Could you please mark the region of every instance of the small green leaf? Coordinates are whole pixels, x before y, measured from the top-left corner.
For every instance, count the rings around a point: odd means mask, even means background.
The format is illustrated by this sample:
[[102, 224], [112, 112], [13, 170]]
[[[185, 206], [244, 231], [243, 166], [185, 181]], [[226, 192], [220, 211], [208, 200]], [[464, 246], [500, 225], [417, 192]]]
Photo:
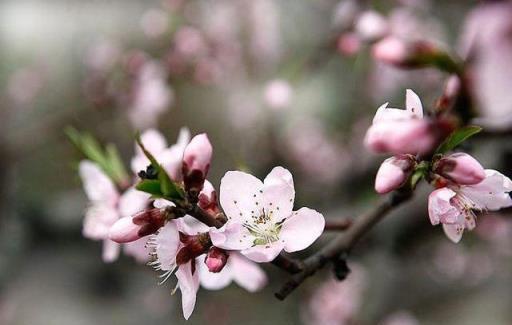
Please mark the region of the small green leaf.
[[482, 128], [478, 126], [468, 126], [455, 130], [438, 148], [436, 153], [443, 154], [453, 149], [472, 136], [482, 131]]
[[145, 155], [150, 161], [152, 166], [157, 172], [158, 177], [158, 181], [160, 185], [160, 190], [163, 195], [168, 198], [175, 199], [180, 199], [184, 198], [184, 193], [178, 185], [172, 181], [166, 172], [161, 166], [151, 153], [146, 149], [141, 140], [139, 135], [136, 136], [136, 141], [139, 146]]
[[146, 180], [141, 180], [136, 186], [137, 190], [145, 192], [151, 194], [156, 197], [163, 197], [163, 194], [161, 190], [160, 182], [157, 180], [152, 180], [144, 179]]

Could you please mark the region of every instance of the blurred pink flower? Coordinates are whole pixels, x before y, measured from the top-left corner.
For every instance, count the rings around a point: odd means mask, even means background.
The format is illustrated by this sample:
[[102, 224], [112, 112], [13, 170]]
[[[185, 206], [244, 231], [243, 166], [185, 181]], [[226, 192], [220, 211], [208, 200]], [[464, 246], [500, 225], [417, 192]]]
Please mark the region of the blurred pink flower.
[[356, 32], [362, 40], [370, 42], [377, 40], [381, 38], [388, 33], [389, 29], [388, 23], [385, 17], [373, 10], [369, 10], [362, 13], [357, 20], [355, 27]]
[[268, 280], [266, 275], [262, 269], [255, 263], [247, 259], [247, 258], [236, 252], [230, 252], [229, 257], [225, 266], [219, 273], [214, 273], [210, 272], [204, 263], [199, 263], [199, 269], [201, 286], [209, 290], [219, 290], [225, 288], [233, 281], [246, 290], [250, 292], [254, 292], [258, 291], [266, 285]]
[[32, 67], [25, 67], [17, 70], [8, 77], [7, 94], [14, 104], [18, 106], [22, 106], [29, 105], [40, 93], [43, 87], [45, 79], [43, 72], [40, 68]]
[[295, 193], [292, 176], [289, 171], [281, 167], [275, 167], [263, 182], [251, 175], [237, 171], [233, 171], [226, 173], [221, 182], [220, 195], [220, 202], [229, 221], [220, 229], [211, 229], [210, 234], [214, 246], [230, 250], [240, 250], [243, 255], [256, 262], [268, 262], [273, 260], [283, 249], [288, 252], [293, 252], [305, 249], [309, 246], [322, 234], [325, 222], [323, 216], [314, 210], [306, 208], [293, 212]]
[[465, 229], [471, 230], [475, 228], [476, 224], [476, 218], [475, 211], [491, 210], [490, 211], [498, 210], [502, 208], [512, 206], [512, 199], [509, 194], [512, 190], [512, 182], [509, 178], [494, 170], [487, 169], [485, 172], [486, 178], [481, 182], [474, 185], [451, 185], [436, 190], [431, 193], [429, 197], [429, 215], [432, 225], [442, 224], [445, 233], [449, 239], [456, 243], [460, 241]]
[[169, 26], [169, 20], [168, 15], [169, 15], [166, 11], [159, 9], [154, 9], [154, 8], [146, 11], [142, 16], [140, 21], [140, 25], [145, 35], [151, 38], [156, 38], [163, 35], [167, 30]]
[[263, 97], [265, 102], [270, 108], [278, 110], [280, 109], [287, 108], [290, 104], [293, 94], [293, 90], [290, 84], [285, 80], [277, 79], [269, 82], [265, 85]]
[[121, 54], [121, 49], [119, 45], [115, 42], [111, 40], [105, 39], [100, 39], [88, 47], [84, 58], [84, 62], [87, 67], [92, 70], [96, 72], [100, 72], [104, 73], [111, 69], [118, 60]]
[[141, 67], [134, 85], [133, 95], [133, 99], [128, 113], [130, 120], [135, 127], [141, 129], [145, 129], [156, 125], [159, 115], [169, 109], [174, 100], [174, 93], [167, 83], [166, 79], [165, 68], [159, 62], [150, 60], [143, 63], [143, 66]]
[[400, 311], [396, 311], [389, 315], [385, 317], [383, 321], [378, 324], [382, 325], [420, 325], [420, 323], [416, 317], [412, 314], [409, 312], [405, 310], [398, 310]]
[[[186, 128], [182, 128], [179, 133], [177, 143], [169, 147], [165, 138], [160, 132], [155, 129], [151, 129], [147, 130], [141, 134], [141, 140], [146, 148], [161, 164], [172, 179], [176, 181], [180, 181], [182, 177], [182, 170], [181, 172], [184, 151], [190, 140], [190, 131]], [[149, 161], [137, 144], [135, 144], [135, 155], [132, 159], [131, 166], [133, 173], [136, 174], [142, 170], [146, 170], [146, 168], [150, 163]]]
[[348, 325], [353, 323], [362, 305], [363, 294], [366, 286], [366, 272], [360, 265], [350, 265], [351, 271], [347, 278], [341, 282], [331, 278], [321, 285], [315, 291], [310, 298], [308, 303], [301, 317], [306, 324], [317, 325]]

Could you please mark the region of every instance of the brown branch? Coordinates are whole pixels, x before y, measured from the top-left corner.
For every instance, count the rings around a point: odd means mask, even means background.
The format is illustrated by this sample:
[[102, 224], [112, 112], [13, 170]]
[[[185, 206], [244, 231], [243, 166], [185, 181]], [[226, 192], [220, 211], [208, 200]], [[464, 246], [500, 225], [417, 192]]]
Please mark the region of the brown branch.
[[344, 218], [346, 219], [336, 220], [327, 220], [325, 226], [324, 231], [343, 231], [347, 229], [352, 225], [353, 221], [352, 219]]
[[394, 192], [385, 200], [380, 203], [373, 209], [355, 219], [351, 227], [332, 241], [319, 251], [305, 260], [303, 270], [292, 277], [275, 295], [278, 299], [283, 300], [308, 278], [313, 275], [316, 271], [324, 267], [328, 261], [337, 259], [340, 255], [348, 253], [364, 234], [369, 231], [372, 227], [393, 209], [409, 199], [412, 195], [411, 190], [400, 192]]

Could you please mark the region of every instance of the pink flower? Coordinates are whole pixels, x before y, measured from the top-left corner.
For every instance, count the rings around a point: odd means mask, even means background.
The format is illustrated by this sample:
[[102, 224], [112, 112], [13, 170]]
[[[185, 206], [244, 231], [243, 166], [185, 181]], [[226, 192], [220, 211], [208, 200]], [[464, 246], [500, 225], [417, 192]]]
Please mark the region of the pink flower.
[[[147, 130], [141, 134], [141, 141], [149, 152], [153, 155], [166, 171], [173, 180], [178, 181], [182, 179], [181, 168], [183, 157], [183, 153], [190, 140], [190, 131], [186, 128], [181, 128], [176, 145], [168, 147], [167, 142], [161, 133], [154, 129]], [[135, 148], [136, 155], [132, 159], [131, 163], [132, 171], [136, 174], [146, 169], [146, 168], [150, 163], [136, 143]]]
[[484, 169], [476, 159], [465, 153], [455, 153], [442, 158], [436, 163], [434, 168], [435, 172], [459, 185], [472, 185], [477, 184], [484, 180], [486, 175]]
[[404, 41], [394, 36], [390, 36], [383, 39], [377, 43], [372, 47], [372, 54], [375, 59], [391, 65], [401, 65], [405, 62], [409, 55], [407, 46]]
[[207, 135], [203, 133], [195, 136], [186, 147], [184, 151], [183, 162], [183, 174], [186, 189], [196, 188], [199, 192], [202, 188], [209, 169], [212, 157], [212, 153], [213, 149]]
[[176, 260], [178, 253], [184, 245], [180, 240], [180, 232], [190, 235], [195, 235], [191, 228], [186, 225], [185, 221], [181, 218], [167, 222], [164, 227], [161, 228], [157, 234], [151, 237], [148, 243], [152, 248], [155, 261], [150, 264], [158, 270], [165, 272], [162, 274], [163, 282], [167, 280], [171, 275], [175, 274], [178, 280], [177, 287], [180, 289], [182, 297], [182, 308], [185, 319], [188, 319], [192, 313], [196, 302], [196, 295], [199, 288], [199, 273], [196, 269], [195, 265], [195, 260], [191, 260], [179, 266]]
[[120, 245], [114, 242], [109, 239], [109, 232], [112, 225], [121, 217], [128, 217], [132, 214], [143, 209], [147, 203], [149, 198], [148, 194], [131, 189], [127, 190], [121, 197], [113, 183], [97, 164], [86, 160], [80, 163], [79, 168], [79, 173], [83, 183], [86, 194], [90, 201], [89, 207], [87, 209], [84, 221], [83, 230], [84, 237], [96, 240], [103, 240], [103, 261], [110, 262], [116, 260], [119, 254]]
[[220, 211], [218, 204], [217, 194], [212, 184], [207, 180], [205, 180], [203, 188], [200, 193], [198, 197], [199, 201], [197, 205], [207, 212], [213, 215], [217, 215]]
[[384, 194], [392, 191], [400, 187], [407, 180], [413, 169], [415, 161], [413, 157], [406, 155], [402, 155], [400, 156], [396, 156], [386, 159], [381, 165], [377, 173], [375, 184], [375, 190], [380, 194]]
[[362, 13], [359, 17], [354, 28], [361, 39], [367, 41], [374, 41], [384, 36], [388, 33], [389, 29], [388, 23], [385, 18], [376, 11], [369, 10]]
[[263, 182], [251, 175], [237, 171], [233, 171], [226, 173], [221, 182], [220, 201], [228, 220], [222, 228], [209, 230], [212, 242], [217, 247], [230, 250], [240, 250], [243, 255], [256, 262], [268, 262], [273, 260], [283, 249], [288, 252], [293, 252], [305, 249], [313, 243], [323, 232], [325, 221], [323, 215], [314, 210], [304, 207], [294, 213], [293, 208], [295, 193], [292, 176], [289, 171], [281, 167], [275, 167]]
[[249, 260], [245, 257], [236, 252], [230, 252], [227, 262], [223, 269], [218, 273], [212, 273], [204, 263], [199, 263], [200, 282], [205, 289], [212, 290], [219, 290], [225, 288], [233, 281], [243, 288], [250, 292], [254, 292], [258, 291], [266, 285], [268, 280], [266, 275], [262, 269], [255, 263]]
[[110, 228], [109, 235], [110, 239], [118, 243], [126, 243], [135, 241], [143, 237], [150, 235], [154, 233], [163, 226], [166, 220], [167, 216], [165, 209], [153, 208], [143, 210], [131, 216], [125, 217], [119, 220]]
[[264, 98], [265, 104], [272, 108], [277, 110], [285, 108], [289, 106], [292, 99], [293, 94], [293, 90], [290, 84], [285, 80], [277, 79], [269, 82], [265, 85], [264, 94]]
[[438, 137], [431, 122], [427, 119], [423, 119], [423, 110], [421, 102], [418, 96], [411, 90], [407, 88], [406, 97], [406, 109], [387, 108], [388, 102], [379, 107], [373, 120], [373, 123], [366, 133], [365, 142], [366, 147], [377, 153], [410, 154], [420, 154], [427, 153], [432, 150], [437, 143]]
[[502, 208], [512, 206], [512, 200], [509, 193], [512, 191], [512, 182], [509, 178], [494, 170], [485, 170], [485, 179], [480, 183], [473, 185], [450, 186], [438, 189], [432, 192], [429, 197], [429, 214], [430, 220], [433, 225], [442, 224], [445, 233], [449, 239], [456, 243], [459, 242], [465, 229], [471, 230], [474, 229], [476, 216], [474, 211], [492, 210], [490, 211], [498, 210]]

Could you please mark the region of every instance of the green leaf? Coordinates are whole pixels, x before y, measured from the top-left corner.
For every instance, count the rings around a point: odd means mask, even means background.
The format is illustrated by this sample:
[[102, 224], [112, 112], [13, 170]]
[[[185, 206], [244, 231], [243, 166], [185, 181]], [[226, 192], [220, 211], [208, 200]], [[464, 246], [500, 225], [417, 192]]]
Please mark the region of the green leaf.
[[112, 173], [117, 180], [122, 181], [128, 179], [128, 175], [124, 165], [120, 157], [120, 155], [115, 145], [111, 144], [107, 144], [105, 150], [107, 158], [108, 164], [112, 171]]
[[150, 161], [152, 166], [157, 172], [158, 177], [158, 181], [160, 185], [160, 190], [164, 197], [174, 199], [181, 199], [185, 197], [183, 190], [175, 183], [172, 181], [166, 172], [161, 166], [151, 153], [146, 149], [141, 140], [139, 135], [136, 136], [136, 141], [139, 146], [145, 155]]
[[472, 136], [482, 131], [482, 128], [478, 126], [468, 126], [455, 130], [438, 148], [436, 153], [443, 154], [453, 149]]
[[141, 180], [135, 187], [137, 190], [145, 192], [157, 197], [162, 197], [164, 196], [161, 190], [160, 181], [158, 180], [154, 180], [144, 179], [146, 180]]

